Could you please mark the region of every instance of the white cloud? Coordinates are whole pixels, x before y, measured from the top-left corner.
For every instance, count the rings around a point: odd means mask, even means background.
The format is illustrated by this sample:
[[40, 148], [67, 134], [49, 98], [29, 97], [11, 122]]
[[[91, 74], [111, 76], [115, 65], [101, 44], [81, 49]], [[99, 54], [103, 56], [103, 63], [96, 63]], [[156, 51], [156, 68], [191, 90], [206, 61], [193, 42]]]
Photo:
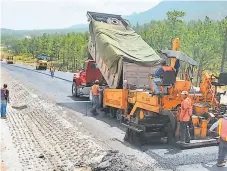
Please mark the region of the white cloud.
[[123, 15], [129, 15], [135, 12], [141, 12], [149, 9], [153, 7], [158, 4], [160, 0], [2, 0], [2, 27], [8, 28], [19, 29], [30, 29], [53, 28], [61, 28], [68, 27], [72, 25], [83, 23], [87, 23], [86, 12], [91, 11], [107, 13], [111, 13]]

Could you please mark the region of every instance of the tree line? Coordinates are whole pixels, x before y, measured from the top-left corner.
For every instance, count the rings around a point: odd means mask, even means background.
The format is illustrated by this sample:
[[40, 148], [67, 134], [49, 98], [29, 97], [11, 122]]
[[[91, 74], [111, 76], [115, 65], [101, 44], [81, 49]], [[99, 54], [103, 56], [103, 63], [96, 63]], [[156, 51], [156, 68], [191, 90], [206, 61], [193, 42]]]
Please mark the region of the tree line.
[[196, 76], [196, 84], [198, 84], [204, 71], [208, 71], [217, 74], [227, 69], [226, 63], [227, 57], [227, 17], [220, 21], [214, 21], [207, 17], [202, 22], [201, 20], [186, 22], [183, 21], [183, 17], [187, 14], [181, 11], [172, 11], [167, 13], [168, 19], [160, 21], [152, 21], [149, 23], [141, 26], [137, 24], [134, 28], [141, 36], [152, 48], [157, 49], [171, 49], [171, 43], [172, 39], [177, 37], [180, 38], [180, 50], [189, 56], [193, 58], [198, 62], [199, 66], [196, 71], [195, 78]]
[[[211, 20], [210, 18], [206, 17], [203, 21], [201, 20], [186, 22], [183, 21], [183, 17], [187, 14], [181, 11], [171, 11], [167, 13], [167, 19], [159, 21], [152, 21], [149, 23], [142, 25], [137, 24], [134, 29], [154, 50], [167, 49], [171, 49], [172, 41], [176, 37], [180, 38], [180, 50], [197, 61], [199, 65], [195, 76], [198, 84], [204, 71], [209, 71], [215, 73], [219, 73], [227, 68], [226, 64], [227, 56], [227, 17], [220, 21]], [[11, 38], [4, 39], [3, 44], [8, 46], [8, 50], [11, 50], [14, 55], [36, 56], [42, 54], [46, 54], [58, 63], [64, 65], [66, 70], [70, 70], [72, 71], [81, 67], [84, 60], [87, 59], [87, 48], [89, 32], [83, 33], [53, 34], [51, 35], [47, 34], [29, 39], [25, 39], [19, 40]]]
[[7, 47], [6, 50], [11, 52], [14, 55], [21, 55], [27, 57], [31, 56], [34, 58], [40, 55], [47, 55], [49, 60], [55, 63], [64, 70], [70, 71], [74, 71], [82, 66], [85, 58], [87, 58], [87, 44], [89, 35], [86, 31], [86, 33], [78, 33], [56, 34], [48, 34], [44, 33], [42, 36], [34, 37], [35, 38], [15, 39], [13, 38], [5, 39], [3, 43]]

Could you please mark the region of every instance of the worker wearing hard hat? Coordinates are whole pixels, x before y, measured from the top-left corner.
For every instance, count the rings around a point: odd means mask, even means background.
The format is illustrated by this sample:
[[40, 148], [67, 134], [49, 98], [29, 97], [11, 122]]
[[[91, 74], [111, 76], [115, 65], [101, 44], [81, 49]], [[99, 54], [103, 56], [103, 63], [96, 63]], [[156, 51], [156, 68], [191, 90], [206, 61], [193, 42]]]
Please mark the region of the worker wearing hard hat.
[[96, 80], [94, 85], [92, 87], [92, 96], [93, 106], [91, 111], [90, 111], [93, 115], [97, 115], [98, 114], [97, 109], [99, 106], [99, 80]]
[[227, 114], [224, 114], [224, 117], [220, 119], [211, 126], [209, 130], [210, 131], [212, 132], [214, 129], [218, 128], [218, 133], [220, 137], [219, 150], [218, 157], [218, 161], [217, 166], [220, 167], [224, 167], [226, 163], [225, 157], [227, 154]]
[[181, 95], [183, 95], [183, 100], [181, 104], [181, 109], [179, 117], [180, 125], [180, 141], [183, 142], [190, 143], [190, 139], [189, 126], [189, 122], [192, 115], [192, 104], [191, 100], [188, 96], [188, 92], [186, 91], [182, 91]]

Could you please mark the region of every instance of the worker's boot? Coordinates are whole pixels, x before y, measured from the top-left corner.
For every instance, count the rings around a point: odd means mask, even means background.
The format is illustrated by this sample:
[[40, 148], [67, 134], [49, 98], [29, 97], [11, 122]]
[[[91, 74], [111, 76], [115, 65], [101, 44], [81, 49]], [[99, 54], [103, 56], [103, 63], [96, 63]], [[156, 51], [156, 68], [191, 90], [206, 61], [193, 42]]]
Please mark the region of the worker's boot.
[[95, 116], [99, 114], [97, 111], [98, 110], [91, 110], [90, 112]]
[[217, 166], [220, 167], [224, 167], [226, 163], [226, 160], [222, 161], [224, 162], [218, 163], [217, 162]]

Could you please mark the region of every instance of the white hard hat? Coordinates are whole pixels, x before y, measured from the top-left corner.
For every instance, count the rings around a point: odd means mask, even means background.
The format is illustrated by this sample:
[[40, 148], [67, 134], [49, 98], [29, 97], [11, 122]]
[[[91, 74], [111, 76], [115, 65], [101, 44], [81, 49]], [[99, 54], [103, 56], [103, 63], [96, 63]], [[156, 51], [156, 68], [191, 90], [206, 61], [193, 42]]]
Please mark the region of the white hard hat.
[[182, 91], [182, 93], [180, 94], [184, 95], [188, 95], [188, 91]]

